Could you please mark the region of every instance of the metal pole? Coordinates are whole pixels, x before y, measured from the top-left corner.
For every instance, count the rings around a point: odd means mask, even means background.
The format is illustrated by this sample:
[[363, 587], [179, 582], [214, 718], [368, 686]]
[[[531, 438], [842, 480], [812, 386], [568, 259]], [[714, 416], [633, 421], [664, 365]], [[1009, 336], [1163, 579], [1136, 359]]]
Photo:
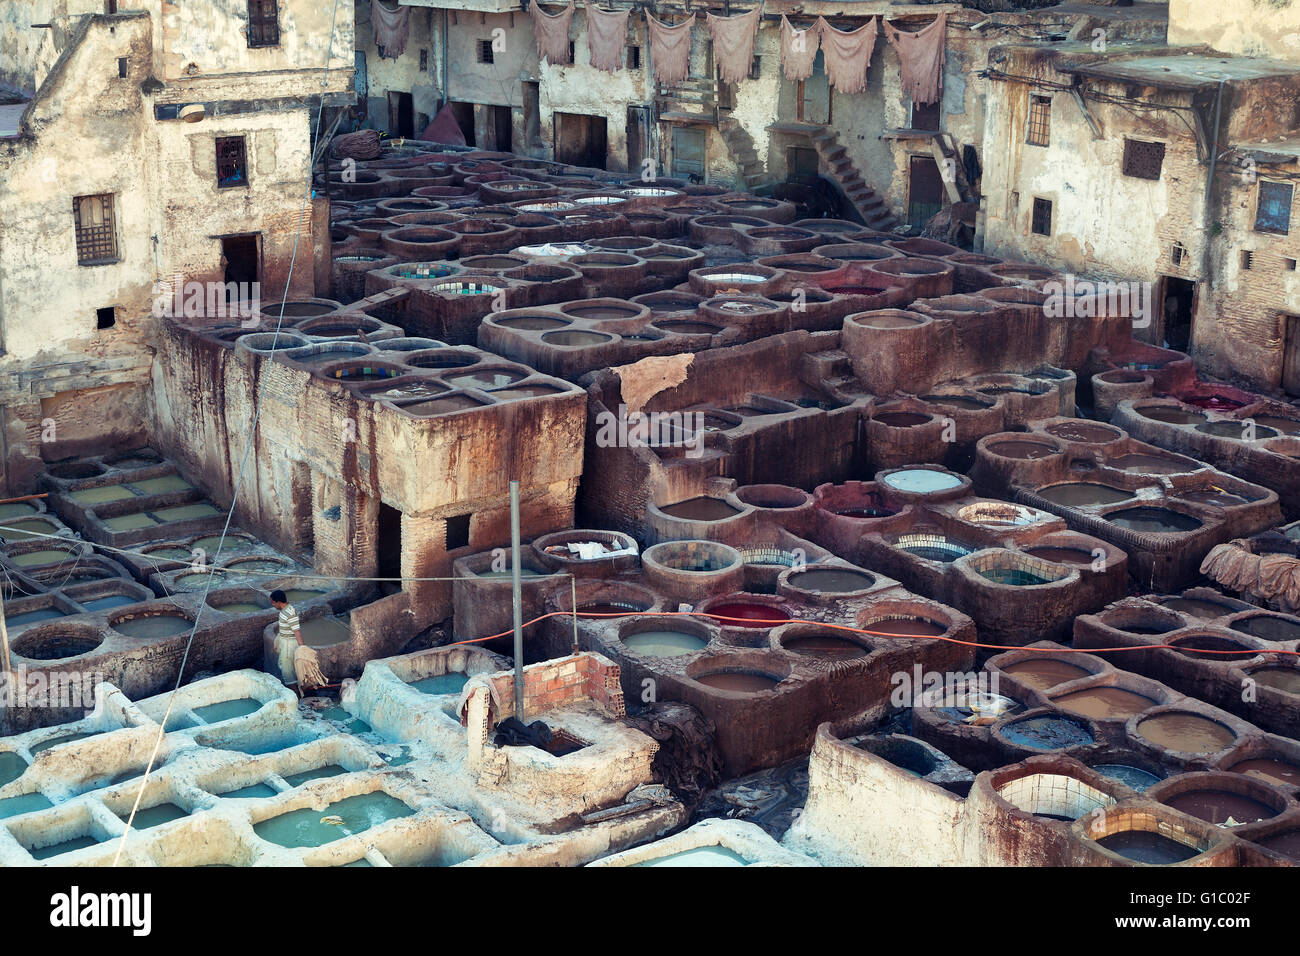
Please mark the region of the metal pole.
[[3, 593], [0, 593], [0, 652], [3, 658], [0, 674], [7, 677], [11, 672], [10, 653], [6, 627], [4, 617]]
[[511, 480], [510, 485], [510, 501], [512, 568], [512, 580], [513, 644], [515, 665], [514, 676], [515, 715], [522, 723], [525, 719], [524, 704], [523, 649], [520, 552], [519, 481]]

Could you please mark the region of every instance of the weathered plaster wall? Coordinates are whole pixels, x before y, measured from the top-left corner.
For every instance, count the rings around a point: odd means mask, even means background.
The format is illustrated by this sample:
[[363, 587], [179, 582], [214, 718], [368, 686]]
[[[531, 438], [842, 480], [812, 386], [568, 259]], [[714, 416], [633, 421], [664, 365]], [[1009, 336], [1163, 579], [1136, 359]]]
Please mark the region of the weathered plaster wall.
[[1221, 52], [1251, 56], [1266, 56], [1300, 62], [1300, 2], [1288, 0], [1169, 0], [1169, 43], [1177, 45], [1207, 45]]
[[[39, 86], [38, 74], [43, 75], [65, 42], [72, 24], [69, 19], [87, 13], [103, 13], [103, 0], [14, 0], [0, 4], [0, 85], [31, 93]], [[33, 26], [57, 21], [52, 29]]]
[[[355, 0], [356, 49], [365, 55], [368, 97], [366, 127], [388, 131], [387, 91], [403, 91], [412, 93], [416, 135], [422, 131], [418, 115], [422, 113], [431, 119], [436, 113], [442, 98], [441, 29], [444, 10], [412, 8], [410, 14], [409, 38], [405, 52], [398, 58], [381, 58], [371, 23], [369, 0]], [[427, 52], [426, 70], [420, 70], [420, 50]]]

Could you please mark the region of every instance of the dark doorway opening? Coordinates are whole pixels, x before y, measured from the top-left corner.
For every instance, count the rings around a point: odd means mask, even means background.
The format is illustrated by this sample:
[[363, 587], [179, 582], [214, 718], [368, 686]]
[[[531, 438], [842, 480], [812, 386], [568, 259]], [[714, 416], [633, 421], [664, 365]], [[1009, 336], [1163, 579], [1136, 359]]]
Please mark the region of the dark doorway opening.
[[224, 268], [223, 280], [227, 285], [227, 295], [229, 300], [232, 284], [255, 283], [260, 280], [259, 234], [244, 234], [224, 237], [221, 239]]
[[540, 105], [540, 83], [533, 81], [525, 81], [521, 83], [522, 91], [522, 100], [525, 147], [530, 149], [542, 147], [541, 134]]
[[1186, 353], [1190, 348], [1196, 297], [1196, 283], [1190, 280], [1165, 275], [1161, 280], [1160, 299], [1163, 338], [1166, 347]]
[[449, 102], [452, 113], [464, 137], [467, 146], [476, 146], [474, 104], [465, 102]]
[[815, 149], [800, 147], [790, 147], [787, 151], [788, 181], [807, 184], [815, 182], [819, 176], [819, 155]]
[[940, 105], [938, 101], [928, 104], [911, 103], [911, 128], [915, 130], [929, 130], [936, 131], [940, 129]]
[[[402, 567], [402, 543], [401, 512], [381, 502], [379, 506], [376, 541], [377, 563], [377, 577], [397, 579], [401, 577]], [[382, 581], [379, 588], [387, 594], [396, 593], [403, 589], [401, 580]]]
[[671, 136], [671, 158], [670, 173], [672, 177], [689, 179], [694, 182], [703, 182], [706, 170], [705, 144], [706, 140], [705, 131], [699, 127], [673, 126]]
[[943, 208], [943, 188], [942, 179], [937, 165], [931, 156], [911, 156], [909, 166], [909, 197], [908, 218], [909, 224], [920, 227]]
[[390, 136], [409, 138], [415, 136], [413, 98], [411, 93], [398, 91], [388, 91], [389, 120], [388, 125]]
[[470, 546], [470, 521], [472, 516], [468, 514], [449, 517], [446, 521], [445, 550], [450, 552]]
[[1284, 315], [1284, 345], [1282, 387], [1287, 394], [1300, 397], [1300, 315]]
[[484, 145], [489, 149], [505, 152], [513, 152], [512, 139], [513, 117], [511, 108], [507, 106], [492, 106], [487, 108], [490, 112], [489, 119], [492, 141]]
[[832, 98], [823, 52], [819, 50], [815, 56], [812, 75], [805, 80], [799, 81], [796, 87], [796, 119], [800, 122], [825, 126], [831, 122]]
[[626, 131], [627, 143], [627, 167], [629, 172], [640, 175], [643, 170], [643, 163], [649, 155], [650, 128], [650, 115], [648, 106], [632, 106], [627, 109]]
[[607, 160], [607, 140], [606, 121], [605, 117], [555, 112], [554, 119], [555, 158], [557, 162], [586, 167], [605, 169]]

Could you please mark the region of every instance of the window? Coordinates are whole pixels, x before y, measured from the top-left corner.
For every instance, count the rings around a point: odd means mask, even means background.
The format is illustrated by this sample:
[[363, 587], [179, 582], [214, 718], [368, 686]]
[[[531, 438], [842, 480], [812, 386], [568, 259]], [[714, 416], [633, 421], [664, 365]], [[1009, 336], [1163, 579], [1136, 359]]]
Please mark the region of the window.
[[1283, 257], [1283, 262], [1285, 271], [1296, 271], [1297, 267], [1297, 260], [1289, 257]]
[[1171, 248], [1171, 260], [1174, 265], [1181, 265], [1183, 261], [1186, 251], [1185, 247], [1179, 242], [1175, 241]]
[[469, 536], [471, 515], [465, 514], [457, 516], [449, 517], [446, 521], [446, 551], [453, 551], [468, 546], [470, 542]]
[[237, 136], [234, 137], [217, 137], [216, 142], [217, 187], [224, 188], [248, 185], [245, 137]]
[[574, 41], [569, 41], [568, 60], [568, 64], [573, 65], [576, 61], [576, 49]]
[[419, 51], [419, 72], [428, 72], [429, 52], [426, 48]]
[[74, 198], [73, 206], [78, 262], [83, 265], [91, 265], [116, 261], [118, 257], [114, 217], [114, 198], [112, 194], [101, 194]]
[[492, 40], [479, 40], [477, 44], [477, 62], [481, 64], [490, 64], [494, 63], [494, 53], [492, 45]]
[[115, 326], [115, 307], [103, 307], [96, 310], [97, 330], [103, 330], [111, 328]]
[[1165, 151], [1165, 143], [1125, 139], [1123, 161], [1123, 175], [1152, 180], [1159, 180]]
[[1293, 184], [1261, 180], [1259, 184], [1255, 230], [1259, 231], [1285, 234], [1289, 233], [1289, 224], [1293, 194]]
[[641, 68], [641, 50], [640, 46], [630, 46], [626, 48], [627, 52], [626, 63], [628, 69], [637, 70]]
[[1240, 255], [1240, 268], [1243, 270], [1251, 270], [1253, 266], [1253, 256], [1251, 251], [1242, 251]]
[[1034, 234], [1047, 236], [1051, 235], [1052, 215], [1052, 202], [1046, 199], [1034, 198], [1033, 203], [1031, 229]]
[[126, 78], [128, 75], [129, 59], [124, 57], [117, 59], [118, 75], [119, 78]]
[[1033, 95], [1030, 99], [1026, 144], [1048, 147], [1050, 138], [1050, 97]]
[[757, 55], [753, 57], [749, 74], [749, 78], [757, 80], [761, 77], [761, 58]]
[[278, 46], [280, 41], [277, 0], [248, 0], [248, 12], [249, 22], [247, 34], [247, 43], [250, 48]]

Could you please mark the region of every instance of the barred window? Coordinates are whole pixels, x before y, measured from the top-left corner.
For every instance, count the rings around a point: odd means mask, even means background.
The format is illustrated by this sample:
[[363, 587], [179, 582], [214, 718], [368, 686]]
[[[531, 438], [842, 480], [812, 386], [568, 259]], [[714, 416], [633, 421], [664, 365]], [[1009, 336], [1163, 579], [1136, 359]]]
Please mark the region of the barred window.
[[1026, 143], [1031, 145], [1048, 146], [1050, 139], [1050, 110], [1051, 100], [1049, 96], [1031, 96], [1028, 120]]
[[118, 257], [114, 216], [114, 196], [109, 194], [74, 197], [73, 207], [77, 252], [79, 264], [88, 265], [116, 261]]
[[1160, 142], [1151, 142], [1129, 139], [1125, 139], [1123, 162], [1123, 171], [1124, 175], [1151, 180], [1159, 180], [1165, 151], [1165, 144]]
[[216, 142], [217, 185], [222, 188], [248, 185], [245, 136], [235, 136], [233, 137], [217, 137]]
[[641, 50], [640, 46], [628, 46], [626, 49], [626, 65], [629, 70], [639, 70], [641, 67]]
[[477, 62], [481, 64], [490, 64], [494, 63], [494, 59], [493, 40], [478, 40]]
[[1259, 184], [1255, 230], [1283, 234], [1288, 234], [1293, 194], [1293, 184], [1261, 180]]
[[1051, 235], [1052, 213], [1052, 202], [1046, 199], [1034, 198], [1033, 203], [1031, 229], [1034, 234], [1047, 236]]
[[249, 48], [278, 46], [280, 42], [280, 29], [278, 21], [278, 11], [277, 0], [248, 0], [248, 13], [249, 21], [247, 39]]

